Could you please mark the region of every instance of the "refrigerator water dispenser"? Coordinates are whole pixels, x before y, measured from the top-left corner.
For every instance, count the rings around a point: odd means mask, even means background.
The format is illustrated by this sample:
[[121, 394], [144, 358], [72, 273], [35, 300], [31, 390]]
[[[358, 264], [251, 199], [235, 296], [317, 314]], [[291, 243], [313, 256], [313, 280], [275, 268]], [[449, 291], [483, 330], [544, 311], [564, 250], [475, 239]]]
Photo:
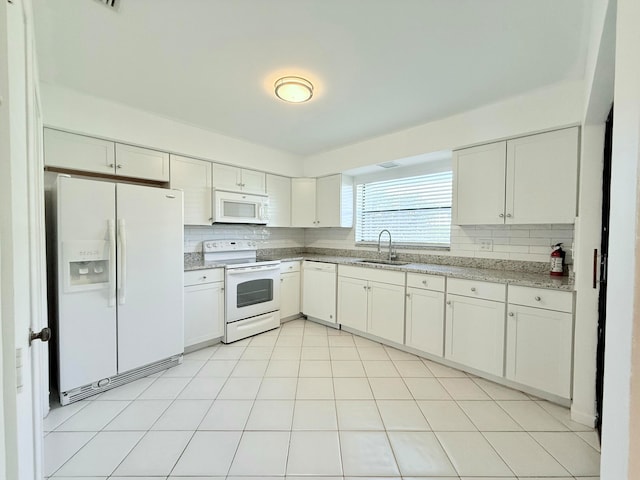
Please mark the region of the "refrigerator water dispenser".
[[109, 246], [108, 242], [102, 241], [75, 241], [71, 242], [65, 242], [64, 246], [65, 266], [65, 292], [73, 292], [106, 288], [110, 282], [110, 269]]

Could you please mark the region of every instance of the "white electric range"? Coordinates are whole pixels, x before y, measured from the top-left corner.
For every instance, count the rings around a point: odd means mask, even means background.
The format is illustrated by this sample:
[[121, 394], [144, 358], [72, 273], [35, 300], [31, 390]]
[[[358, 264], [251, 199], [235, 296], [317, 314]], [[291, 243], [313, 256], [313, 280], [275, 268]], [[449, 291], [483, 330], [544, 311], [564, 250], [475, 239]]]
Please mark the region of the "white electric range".
[[202, 242], [205, 265], [225, 265], [225, 328], [223, 343], [229, 343], [279, 327], [280, 323], [280, 261], [257, 261], [257, 242], [248, 240], [211, 240]]

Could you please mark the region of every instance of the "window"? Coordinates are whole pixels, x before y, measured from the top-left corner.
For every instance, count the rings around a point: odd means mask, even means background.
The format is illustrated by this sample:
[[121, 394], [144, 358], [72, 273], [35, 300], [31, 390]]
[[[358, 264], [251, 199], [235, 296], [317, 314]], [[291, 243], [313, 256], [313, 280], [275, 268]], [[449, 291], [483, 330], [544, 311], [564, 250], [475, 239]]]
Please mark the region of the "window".
[[380, 231], [386, 229], [391, 231], [394, 243], [405, 244], [421, 244], [439, 246], [448, 246], [450, 242], [451, 208], [452, 200], [452, 171], [365, 183], [357, 185], [356, 224], [356, 242], [377, 242]]

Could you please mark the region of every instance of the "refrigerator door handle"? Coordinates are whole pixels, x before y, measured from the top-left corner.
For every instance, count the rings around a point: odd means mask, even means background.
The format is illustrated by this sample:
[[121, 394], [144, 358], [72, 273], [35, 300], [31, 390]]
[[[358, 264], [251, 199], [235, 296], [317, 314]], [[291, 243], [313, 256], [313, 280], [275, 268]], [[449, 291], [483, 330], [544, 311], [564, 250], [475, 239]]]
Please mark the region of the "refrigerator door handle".
[[116, 263], [116, 249], [115, 226], [115, 220], [111, 218], [108, 222], [109, 248], [109, 306], [112, 307], [116, 304], [117, 286], [115, 281]]
[[119, 249], [120, 251], [120, 263], [118, 271], [118, 303], [121, 305], [125, 304], [126, 298], [126, 294], [127, 258], [125, 220], [119, 218], [118, 223]]

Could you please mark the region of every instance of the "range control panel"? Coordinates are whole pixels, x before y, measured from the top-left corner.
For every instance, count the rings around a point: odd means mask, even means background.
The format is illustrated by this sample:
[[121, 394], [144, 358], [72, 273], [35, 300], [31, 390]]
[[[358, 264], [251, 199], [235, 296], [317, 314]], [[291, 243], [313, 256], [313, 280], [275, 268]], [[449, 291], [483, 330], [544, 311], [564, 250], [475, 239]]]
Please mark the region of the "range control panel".
[[242, 251], [247, 251], [256, 250], [258, 247], [258, 242], [250, 240], [210, 240], [203, 242], [203, 253], [223, 252]]

